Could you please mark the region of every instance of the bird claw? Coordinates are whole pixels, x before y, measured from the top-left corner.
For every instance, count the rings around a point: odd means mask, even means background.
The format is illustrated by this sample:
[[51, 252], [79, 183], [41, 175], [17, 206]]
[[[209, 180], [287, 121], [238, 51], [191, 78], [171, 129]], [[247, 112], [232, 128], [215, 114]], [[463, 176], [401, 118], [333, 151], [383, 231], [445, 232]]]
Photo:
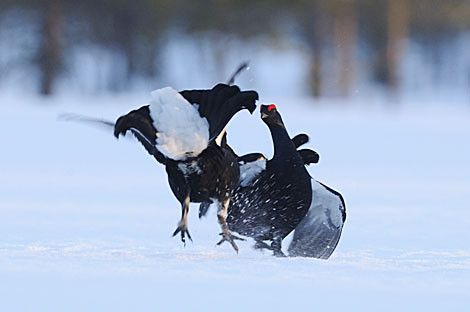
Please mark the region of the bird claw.
[[219, 235], [223, 236], [222, 237], [222, 238], [217, 244], [217, 245], [221, 245], [223, 242], [228, 241], [232, 246], [237, 253], [238, 253], [239, 250], [238, 247], [234, 241], [235, 240], [239, 240], [244, 241], [246, 240], [242, 238], [237, 236], [230, 233], [220, 233]]
[[174, 232], [172, 236], [176, 236], [179, 233], [181, 233], [181, 241], [183, 242], [184, 246], [186, 246], [186, 242], [185, 238], [186, 234], [187, 236], [191, 242], [193, 241], [189, 232], [186, 226], [181, 225], [180, 224]]

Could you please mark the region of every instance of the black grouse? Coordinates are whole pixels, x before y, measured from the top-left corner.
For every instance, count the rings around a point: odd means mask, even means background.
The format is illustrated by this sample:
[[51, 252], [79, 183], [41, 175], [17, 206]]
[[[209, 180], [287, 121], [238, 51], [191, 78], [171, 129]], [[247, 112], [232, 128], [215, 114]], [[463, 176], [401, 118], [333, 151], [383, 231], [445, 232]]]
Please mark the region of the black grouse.
[[[344, 200], [341, 194], [322, 183], [312, 178], [312, 199], [308, 212], [298, 225], [292, 224], [291, 226], [295, 228], [293, 239], [288, 248], [289, 256], [296, 256], [311, 257], [323, 259], [328, 259], [335, 249], [339, 241], [344, 223], [346, 218], [346, 208]], [[241, 171], [241, 180], [247, 179], [251, 182], [253, 175], [257, 175], [264, 166], [266, 159], [264, 155], [260, 153], [253, 153], [238, 157]], [[305, 165], [318, 163], [319, 155], [315, 151], [308, 149], [297, 149], [302, 145], [308, 142], [309, 138], [306, 134], [299, 134], [292, 139], [295, 146]], [[246, 215], [240, 211], [234, 211], [230, 209], [228, 221], [231, 229], [233, 223], [244, 223], [244, 218], [250, 218], [250, 215]], [[257, 241], [256, 248], [271, 248], [269, 246]], [[269, 220], [267, 220], [265, 226], [269, 224]], [[238, 220], [235, 222], [231, 219]]]
[[[306, 214], [310, 206], [312, 197], [311, 179], [305, 167], [301, 154], [297, 151], [296, 146], [289, 136], [285, 126], [279, 113], [274, 105], [261, 105], [261, 117], [270, 130], [274, 147], [274, 155], [272, 159], [267, 161], [262, 154], [255, 153], [244, 156], [245, 165], [241, 167], [240, 176], [240, 184], [233, 194], [228, 213], [227, 220], [230, 230], [254, 238], [256, 242], [255, 248], [266, 248], [272, 250], [275, 256], [284, 256], [281, 249], [283, 240], [299, 224]], [[263, 241], [270, 241], [270, 246]]]
[[236, 86], [230, 86], [223, 84], [219, 84], [210, 90], [188, 90], [177, 92], [170, 88], [159, 89], [151, 94], [153, 98], [150, 104], [133, 111], [119, 118], [116, 123], [114, 132], [115, 136], [123, 135], [130, 130], [154, 158], [166, 167], [170, 188], [182, 206], [182, 216], [173, 235], [181, 233], [181, 239], [185, 244], [185, 236], [191, 239], [188, 229], [187, 220], [190, 202], [216, 202], [218, 206], [218, 221], [222, 230], [222, 238], [218, 245], [225, 241], [229, 242], [238, 253], [238, 248], [234, 241], [237, 237], [231, 234], [226, 222], [226, 216], [233, 190], [237, 187], [239, 179], [239, 167], [236, 156], [226, 142], [225, 133], [225, 127], [232, 117], [240, 110], [247, 109], [252, 113], [256, 107], [255, 102], [258, 98], [258, 94], [254, 91], [242, 91]]

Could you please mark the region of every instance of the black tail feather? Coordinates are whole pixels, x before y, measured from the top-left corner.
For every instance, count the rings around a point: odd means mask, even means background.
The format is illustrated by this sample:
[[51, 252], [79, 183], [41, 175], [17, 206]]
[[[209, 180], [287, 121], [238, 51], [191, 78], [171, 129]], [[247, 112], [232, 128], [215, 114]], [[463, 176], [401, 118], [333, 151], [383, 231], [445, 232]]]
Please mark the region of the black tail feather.
[[[298, 151], [303, 160], [305, 165], [315, 164], [318, 163], [319, 159], [319, 155], [316, 151], [309, 149], [300, 149]], [[292, 140], [297, 150], [300, 146], [301, 146], [309, 142], [309, 136], [306, 134], [301, 133], [301, 134], [296, 135]]]
[[232, 75], [227, 84], [230, 85], [232, 85], [234, 82], [237, 76], [245, 69], [249, 70], [249, 64], [246, 60], [246, 62], [243, 62]]
[[309, 136], [306, 134], [301, 133], [301, 134], [296, 135], [292, 140], [297, 150], [300, 146], [301, 146], [309, 142]]
[[302, 158], [305, 165], [315, 164], [318, 163], [319, 159], [319, 154], [316, 152], [312, 150], [308, 149], [300, 149], [302, 150], [298, 150], [298, 152]]

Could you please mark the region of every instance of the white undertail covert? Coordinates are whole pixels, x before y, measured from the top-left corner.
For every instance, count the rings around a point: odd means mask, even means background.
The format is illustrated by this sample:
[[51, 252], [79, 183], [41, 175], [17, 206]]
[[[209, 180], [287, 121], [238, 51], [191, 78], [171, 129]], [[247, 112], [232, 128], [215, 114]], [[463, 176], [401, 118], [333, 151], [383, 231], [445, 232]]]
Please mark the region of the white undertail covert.
[[167, 157], [176, 160], [183, 160], [187, 158], [199, 155], [207, 146], [209, 141], [209, 124], [206, 118], [201, 117], [197, 109], [197, 106], [190, 103], [179, 93], [170, 87], [160, 89], [156, 90], [151, 93], [152, 99], [150, 103], [150, 115], [153, 121], [154, 126], [158, 131], [157, 135], [156, 148]]

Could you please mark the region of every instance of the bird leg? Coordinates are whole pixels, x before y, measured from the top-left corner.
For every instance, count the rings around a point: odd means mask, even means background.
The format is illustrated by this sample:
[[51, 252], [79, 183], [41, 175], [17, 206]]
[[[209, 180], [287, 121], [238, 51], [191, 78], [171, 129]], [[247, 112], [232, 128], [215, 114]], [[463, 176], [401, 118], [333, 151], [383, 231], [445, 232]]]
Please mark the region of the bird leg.
[[185, 247], [186, 245], [185, 234], [192, 242], [192, 239], [188, 230], [187, 225], [187, 218], [189, 210], [190, 199], [189, 194], [182, 203], [182, 216], [175, 231], [174, 230], [173, 236], [174, 236], [179, 233], [181, 233], [181, 239], [184, 244]]
[[230, 199], [228, 199], [219, 205], [219, 209], [217, 215], [219, 224], [223, 232], [219, 234], [223, 237], [222, 238], [217, 244], [217, 245], [221, 245], [222, 243], [226, 241], [230, 242], [230, 243], [236, 252], [238, 253], [238, 247], [234, 241], [235, 240], [240, 240], [244, 241], [244, 239], [234, 235], [231, 233], [226, 222], [226, 218]]
[[281, 246], [282, 239], [278, 238], [274, 238], [271, 244], [271, 248], [273, 252], [273, 255], [277, 257], [286, 257], [286, 256], [283, 252], [282, 253]]

